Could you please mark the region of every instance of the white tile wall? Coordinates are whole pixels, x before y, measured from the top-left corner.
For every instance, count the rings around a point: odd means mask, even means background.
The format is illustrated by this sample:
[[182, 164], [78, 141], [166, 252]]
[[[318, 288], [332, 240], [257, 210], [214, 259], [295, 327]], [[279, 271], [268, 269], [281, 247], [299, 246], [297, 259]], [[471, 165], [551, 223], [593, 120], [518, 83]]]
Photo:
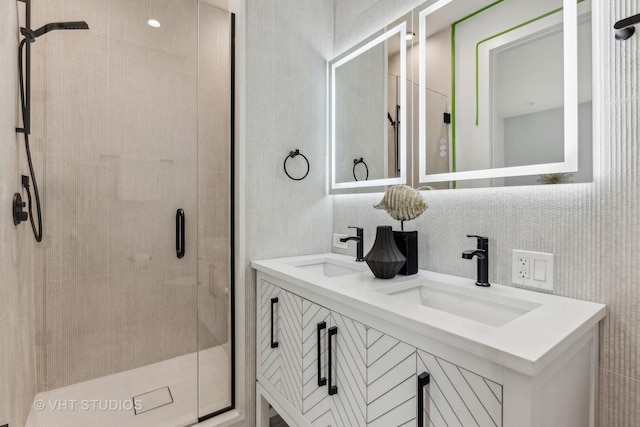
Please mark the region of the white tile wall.
[[[151, 2], [88, 0], [32, 1], [34, 27], [50, 21], [87, 20], [91, 31], [55, 32], [33, 44], [34, 152], [44, 205], [45, 235], [43, 243], [34, 246], [34, 268], [38, 387], [40, 392], [196, 351], [198, 258], [213, 259], [207, 252], [222, 246], [222, 254], [212, 261], [227, 261], [228, 206], [223, 202], [198, 204], [198, 189], [207, 202], [228, 190], [228, 156], [215, 145], [228, 143], [228, 130], [218, 124], [227, 122], [228, 113], [218, 113], [217, 108], [226, 106], [228, 78], [218, 75], [222, 85], [213, 78], [217, 70], [228, 65], [226, 58], [203, 58], [201, 71], [198, 67], [198, 1], [162, 0]], [[187, 212], [187, 255], [182, 261], [175, 258], [174, 217], [178, 206]], [[195, 245], [200, 206], [214, 223], [201, 230], [207, 238], [199, 248]], [[152, 29], [145, 23], [151, 13], [162, 22], [162, 28]], [[218, 338], [222, 343], [226, 338], [226, 317], [223, 312]], [[218, 286], [221, 304], [227, 299], [223, 286]], [[202, 49], [214, 48], [202, 37]], [[222, 136], [212, 141], [211, 130]]]
[[1, 2], [0, 7], [0, 55], [3, 59], [0, 63], [0, 138], [0, 204], [3, 208], [0, 217], [0, 350], [0, 426], [9, 423], [13, 426], [24, 425], [36, 390], [35, 353], [33, 310], [33, 289], [31, 277], [31, 243], [33, 239], [29, 223], [23, 223], [18, 227], [14, 226], [10, 208], [14, 192], [21, 192], [20, 175], [26, 172], [23, 139], [16, 136], [17, 116], [17, 61], [18, 31], [16, 2]]
[[[640, 126], [640, 39], [637, 35], [625, 42], [614, 41], [612, 26], [615, 21], [640, 12], [640, 4], [635, 0], [594, 0], [596, 23], [594, 60], [600, 74], [597, 94], [602, 98], [602, 110], [594, 132], [595, 158], [593, 183], [555, 186], [461, 190], [442, 190], [424, 193], [430, 208], [418, 219], [405, 225], [406, 229], [419, 229], [420, 268], [475, 278], [475, 263], [461, 259], [460, 252], [476, 244], [464, 236], [471, 233], [489, 236], [491, 256], [490, 278], [497, 283], [510, 284], [511, 250], [515, 248], [554, 253], [556, 261], [555, 294], [600, 302], [608, 304], [607, 316], [601, 328], [600, 371], [600, 423], [602, 427], [640, 425], [640, 403], [637, 392], [640, 382], [640, 290], [640, 267], [638, 250], [640, 246], [640, 198], [637, 193], [640, 182], [640, 149], [638, 145]], [[387, 1], [367, 2], [352, 0], [336, 0], [335, 40], [337, 52], [367, 36], [387, 19]], [[346, 232], [348, 225], [365, 226], [365, 251], [373, 243], [376, 225], [395, 224], [385, 212], [370, 207], [382, 197], [378, 195], [334, 196], [333, 210], [334, 232]], [[411, 0], [393, 1], [389, 9], [399, 15], [420, 2]]]
[[[327, 164], [326, 135], [326, 63], [332, 52], [333, 0], [248, 0], [246, 7], [246, 150], [246, 222], [246, 260], [330, 251], [331, 219], [331, 200], [326, 195]], [[251, 426], [255, 417], [255, 284], [247, 264], [246, 297], [246, 386], [247, 394], [246, 425]], [[297, 148], [309, 158], [310, 172], [306, 179], [299, 181], [290, 180], [283, 171], [283, 164], [286, 154]]]

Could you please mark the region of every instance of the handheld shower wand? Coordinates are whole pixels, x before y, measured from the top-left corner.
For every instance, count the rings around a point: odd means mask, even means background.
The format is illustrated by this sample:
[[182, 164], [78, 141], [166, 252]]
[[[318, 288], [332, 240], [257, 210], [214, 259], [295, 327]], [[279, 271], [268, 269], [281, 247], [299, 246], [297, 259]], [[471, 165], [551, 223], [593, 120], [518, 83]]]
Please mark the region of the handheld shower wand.
[[[24, 134], [25, 146], [36, 206], [37, 219], [38, 225], [36, 226], [32, 211], [32, 200], [27, 177], [23, 177], [22, 183], [27, 192], [28, 198], [28, 206], [29, 218], [36, 241], [41, 242], [43, 237], [42, 224], [42, 212], [40, 198], [31, 155], [29, 142], [30, 128], [30, 49], [28, 45], [26, 51], [26, 55], [22, 55], [26, 45], [33, 43], [38, 38], [51, 31], [58, 30], [76, 30], [80, 29], [87, 30], [90, 28], [85, 21], [77, 21], [73, 22], [60, 22], [47, 24], [34, 31], [29, 28], [21, 28], [21, 33], [24, 37], [19, 46], [18, 60], [19, 68], [21, 111], [22, 115], [23, 127], [15, 130]], [[30, 18], [30, 6], [27, 2], [27, 26], [29, 26]], [[22, 215], [19, 219], [26, 220]], [[23, 57], [26, 57], [26, 65], [24, 61]]]

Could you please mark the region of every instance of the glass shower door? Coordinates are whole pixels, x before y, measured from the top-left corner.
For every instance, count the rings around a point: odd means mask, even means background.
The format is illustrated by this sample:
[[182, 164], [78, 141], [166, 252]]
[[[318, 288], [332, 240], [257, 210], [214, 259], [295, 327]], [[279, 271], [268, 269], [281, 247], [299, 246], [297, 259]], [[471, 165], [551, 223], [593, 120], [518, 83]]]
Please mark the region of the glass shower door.
[[233, 162], [232, 151], [232, 62], [233, 16], [228, 12], [201, 2], [199, 7], [198, 124], [198, 347], [198, 415], [202, 418], [219, 412], [233, 405], [232, 392], [233, 359], [232, 326], [232, 269], [233, 263], [232, 166]]
[[[108, 411], [41, 412], [46, 425], [186, 425], [232, 405], [232, 270], [231, 99], [231, 14], [194, 0], [138, 1], [71, 0], [64, 2], [32, 0], [33, 25], [64, 20], [87, 20], [91, 30], [80, 32], [55, 32], [33, 44], [33, 127], [32, 136], [37, 174], [42, 177], [45, 238], [35, 246], [35, 298], [38, 389], [52, 399], [143, 401], [143, 409]], [[177, 219], [178, 209], [184, 212], [184, 257], [178, 257]], [[152, 17], [161, 24], [157, 28], [147, 24]]]

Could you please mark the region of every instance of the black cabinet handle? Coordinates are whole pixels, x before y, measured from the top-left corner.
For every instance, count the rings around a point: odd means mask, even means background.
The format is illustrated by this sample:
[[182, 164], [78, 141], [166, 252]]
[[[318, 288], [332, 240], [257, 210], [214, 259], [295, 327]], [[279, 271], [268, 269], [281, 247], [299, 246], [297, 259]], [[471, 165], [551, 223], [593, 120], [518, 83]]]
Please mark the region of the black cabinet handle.
[[338, 331], [336, 325], [328, 329], [328, 388], [328, 395], [332, 395], [337, 394], [337, 385], [332, 385], [332, 341], [331, 336], [336, 335]]
[[322, 371], [321, 365], [322, 367], [321, 358], [321, 333], [323, 329], [326, 329], [326, 322], [322, 321], [317, 324], [317, 378], [319, 387], [326, 385], [327, 379], [321, 376], [322, 374], [321, 369]]
[[178, 209], [176, 213], [176, 250], [177, 258], [182, 259], [185, 254], [185, 214], [183, 209]]
[[417, 397], [418, 401], [417, 410], [417, 427], [424, 427], [424, 388], [430, 381], [430, 373], [424, 372], [419, 374], [417, 378]]
[[275, 298], [271, 298], [271, 308], [270, 306], [271, 314], [271, 320], [270, 318], [271, 325], [270, 338], [271, 342], [270, 344], [271, 348], [277, 348], [279, 344], [277, 341], [274, 341], [274, 305], [279, 302], [277, 297]]

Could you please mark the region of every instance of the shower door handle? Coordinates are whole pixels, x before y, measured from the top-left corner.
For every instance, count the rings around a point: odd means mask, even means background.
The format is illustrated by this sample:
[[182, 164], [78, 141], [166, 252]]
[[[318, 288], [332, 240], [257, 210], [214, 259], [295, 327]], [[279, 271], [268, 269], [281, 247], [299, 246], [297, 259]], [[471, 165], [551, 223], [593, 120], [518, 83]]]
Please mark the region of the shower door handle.
[[178, 209], [176, 213], [176, 250], [177, 258], [182, 259], [185, 254], [185, 214], [183, 209]]

